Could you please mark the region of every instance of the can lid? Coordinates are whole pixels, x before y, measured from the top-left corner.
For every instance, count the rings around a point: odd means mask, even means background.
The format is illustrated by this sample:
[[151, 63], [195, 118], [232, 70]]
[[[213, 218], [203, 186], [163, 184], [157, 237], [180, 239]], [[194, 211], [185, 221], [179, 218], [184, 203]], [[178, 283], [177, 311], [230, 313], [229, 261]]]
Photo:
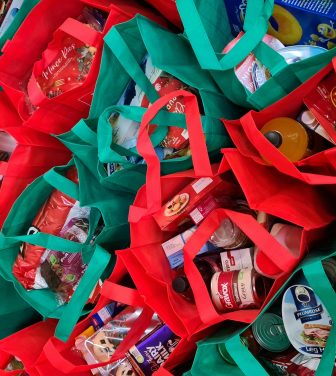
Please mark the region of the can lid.
[[228, 363], [234, 365], [236, 365], [235, 361], [233, 359], [228, 352], [224, 342], [217, 345], [217, 347], [218, 351], [224, 360]]
[[283, 322], [282, 318], [280, 316], [270, 313], [265, 313], [256, 320], [252, 325], [252, 331], [255, 338], [258, 343], [265, 349], [271, 352], [281, 352], [289, 348], [290, 342], [286, 333]]
[[282, 138], [281, 134], [277, 131], [268, 131], [268, 132], [264, 134], [264, 135], [268, 141], [272, 144], [277, 148], [279, 148], [282, 144], [283, 141]]
[[172, 287], [175, 292], [179, 293], [183, 293], [187, 291], [190, 287], [190, 286], [189, 282], [187, 278], [183, 276], [177, 276], [172, 282]]
[[323, 260], [322, 263], [323, 267], [328, 278], [334, 290], [336, 291], [336, 259], [334, 258], [328, 258], [330, 259]]

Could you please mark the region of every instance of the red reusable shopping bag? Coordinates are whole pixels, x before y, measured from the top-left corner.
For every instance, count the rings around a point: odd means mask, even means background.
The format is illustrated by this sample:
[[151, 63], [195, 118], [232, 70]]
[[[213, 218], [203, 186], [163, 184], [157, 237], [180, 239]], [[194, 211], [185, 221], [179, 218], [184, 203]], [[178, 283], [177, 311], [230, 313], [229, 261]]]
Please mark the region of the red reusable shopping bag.
[[[103, 38], [110, 28], [116, 24], [127, 21], [139, 13], [164, 24], [162, 18], [146, 7], [141, 5], [135, 0], [130, 0], [126, 2], [122, 0], [73, 0], [60, 3], [55, 0], [41, 0], [27, 17], [12, 40], [5, 45], [0, 61], [0, 84], [13, 103], [26, 125], [47, 133], [59, 134], [67, 131], [82, 118], [87, 117], [99, 69], [103, 45]], [[65, 49], [67, 45], [61, 50], [59, 46], [56, 52], [54, 48], [54, 43], [62, 32], [79, 40], [88, 46], [97, 48], [87, 76], [81, 85], [76, 85], [59, 95], [50, 98], [42, 93], [36, 85], [37, 73], [48, 75], [57, 70], [59, 55], [63, 55], [63, 63], [68, 53]], [[77, 20], [81, 16], [85, 6], [90, 6], [106, 13], [107, 18], [103, 32], [95, 31]], [[27, 103], [27, 93], [31, 95], [33, 104], [36, 109]], [[80, 68], [85, 69], [85, 58]], [[59, 86], [58, 79], [54, 85]]]
[[[332, 63], [331, 63], [287, 96], [270, 106], [259, 112], [254, 111], [250, 111], [239, 120], [231, 121], [227, 120], [223, 120], [225, 126], [238, 150], [245, 156], [249, 157], [259, 164], [267, 165], [266, 160], [273, 166], [284, 174], [285, 174], [310, 184], [319, 185], [336, 183], [336, 146], [293, 163], [274, 146], [267, 140], [259, 130], [270, 120], [279, 117], [290, 117], [295, 119], [304, 105], [303, 100], [327, 75], [335, 70], [336, 62], [335, 57]], [[336, 135], [334, 127], [323, 118], [319, 117], [317, 113], [313, 112], [325, 129], [332, 131], [328, 134], [336, 141]]]
[[[154, 312], [147, 306], [142, 296], [136, 290], [120, 285], [120, 281], [128, 274], [121, 260], [119, 259], [110, 278], [105, 281], [102, 288], [101, 297], [94, 310], [89, 317], [85, 319], [77, 325], [68, 341], [64, 343], [52, 336], [44, 347], [42, 352], [35, 365], [36, 370], [42, 375], [62, 376], [72, 374], [83, 376], [88, 376], [92, 375], [91, 370], [125, 357], [125, 353], [139, 340], [143, 333], [150, 323], [152, 316]], [[123, 341], [118, 347], [113, 356], [109, 362], [91, 365], [87, 365], [78, 352], [73, 350], [75, 338], [90, 326], [90, 317], [96, 312], [111, 302], [111, 300], [135, 307], [143, 307], [143, 311], [132, 328]], [[195, 342], [185, 338], [180, 341], [178, 345], [171, 354], [167, 363], [170, 369], [181, 364], [183, 360], [190, 358], [196, 347]]]
[[176, 0], [146, 0], [146, 2], [150, 4], [158, 10], [163, 16], [180, 29], [182, 29], [182, 24], [176, 5]]
[[18, 126], [0, 127], [0, 132], [4, 132], [13, 137], [16, 142], [16, 146], [14, 150], [11, 154], [7, 162], [0, 161], [0, 173], [3, 177], [2, 182], [0, 179], [0, 227], [1, 227], [8, 213], [16, 199], [26, 187], [29, 184], [36, 178], [44, 173], [54, 166], [66, 164], [70, 160], [71, 156], [70, 152], [56, 139], [51, 136], [45, 134], [26, 127]]
[[[160, 99], [152, 105], [145, 115], [140, 128], [137, 148], [148, 164], [147, 183], [139, 191], [129, 216], [131, 224], [131, 248], [117, 252], [133, 279], [139, 291], [145, 298], [148, 305], [155, 310], [174, 332], [186, 332], [186, 336], [198, 333], [215, 324], [228, 320], [250, 323], [254, 320], [260, 311], [256, 309], [243, 310], [220, 314], [215, 309], [203, 280], [193, 261], [198, 251], [220, 224], [224, 218], [228, 217], [242, 229], [259, 248], [264, 259], [264, 270], [273, 275], [276, 280], [266, 300], [271, 298], [303, 256], [306, 250], [305, 232], [302, 236], [302, 246], [299, 254], [293, 255], [279, 243], [250, 215], [219, 208], [211, 213], [187, 243], [184, 249], [184, 270], [194, 293], [196, 304], [190, 303], [174, 292], [172, 288], [173, 272], [161, 246], [162, 242], [173, 237], [177, 233], [161, 231], [151, 215], [159, 210], [164, 202], [166, 202], [196, 177], [205, 177], [212, 178], [221, 173], [224, 181], [223, 194], [233, 197], [243, 198], [239, 187], [232, 176], [229, 167], [225, 161], [219, 166], [210, 166], [200, 120], [196, 97], [184, 91], [177, 91]], [[172, 98], [183, 95], [186, 108], [185, 112], [194, 166], [194, 170], [173, 174], [160, 178], [160, 166], [147, 132], [147, 126], [159, 110]]]
[[33, 367], [36, 360], [42, 352], [43, 347], [47, 341], [54, 333], [57, 321], [49, 318], [48, 320], [37, 323], [13, 334], [10, 336], [5, 338], [0, 341], [0, 376], [18, 375], [22, 373], [22, 370], [10, 371], [3, 371], [13, 356], [17, 357], [24, 364], [25, 370], [30, 376], [40, 376]]

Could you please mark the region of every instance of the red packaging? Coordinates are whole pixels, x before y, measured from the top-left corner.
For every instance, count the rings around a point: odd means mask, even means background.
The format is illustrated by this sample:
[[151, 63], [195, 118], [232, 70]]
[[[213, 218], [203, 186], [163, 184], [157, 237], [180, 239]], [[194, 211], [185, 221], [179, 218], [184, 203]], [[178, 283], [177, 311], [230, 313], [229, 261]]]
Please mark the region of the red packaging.
[[[174, 231], [180, 226], [190, 221], [190, 214], [201, 202], [204, 198], [210, 194], [214, 197], [220, 194], [222, 187], [223, 181], [219, 175], [214, 177], [206, 177], [194, 180], [193, 182], [188, 185], [163, 206], [158, 212], [153, 215], [155, 220], [163, 231]], [[206, 214], [209, 214], [208, 210]]]
[[304, 100], [305, 103], [309, 109], [313, 108], [314, 109], [327, 119], [334, 124], [336, 123], [336, 76], [334, 72], [331, 72], [322, 80], [310, 94], [308, 94]]
[[[48, 48], [44, 52], [41, 60], [36, 63], [34, 67], [33, 72], [28, 84], [28, 101], [37, 106], [46, 98], [51, 99], [80, 86], [84, 83], [89, 73], [97, 50], [95, 46], [98, 40], [97, 33], [89, 24], [85, 24], [73, 19], [69, 19], [55, 32], [53, 40], [49, 43]], [[77, 33], [70, 34], [70, 30], [77, 29]]]
[[[27, 233], [29, 235], [39, 232], [55, 235], [59, 235], [70, 211], [76, 201], [58, 190], [54, 190], [48, 199], [38, 212], [32, 224]], [[13, 266], [13, 274], [26, 289], [30, 289], [34, 288], [35, 277], [37, 268], [40, 266], [41, 260], [41, 256], [45, 253], [45, 248], [27, 243], [23, 243], [19, 254]], [[78, 178], [76, 168], [70, 168], [67, 174], [68, 179], [78, 184]]]

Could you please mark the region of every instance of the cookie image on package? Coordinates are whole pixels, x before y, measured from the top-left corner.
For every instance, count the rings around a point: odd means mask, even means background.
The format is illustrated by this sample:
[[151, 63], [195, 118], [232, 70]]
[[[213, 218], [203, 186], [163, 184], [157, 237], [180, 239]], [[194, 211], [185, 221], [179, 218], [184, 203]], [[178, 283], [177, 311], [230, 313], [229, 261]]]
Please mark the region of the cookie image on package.
[[93, 351], [95, 356], [99, 362], [105, 362], [109, 360], [112, 356], [116, 350], [116, 346], [114, 342], [113, 341], [113, 337], [109, 337], [109, 331], [106, 331], [100, 330], [93, 339], [92, 341], [93, 345]]
[[185, 193], [183, 193], [175, 196], [172, 200], [167, 203], [165, 208], [164, 215], [167, 217], [173, 216], [181, 212], [187, 205], [189, 201], [189, 194]]

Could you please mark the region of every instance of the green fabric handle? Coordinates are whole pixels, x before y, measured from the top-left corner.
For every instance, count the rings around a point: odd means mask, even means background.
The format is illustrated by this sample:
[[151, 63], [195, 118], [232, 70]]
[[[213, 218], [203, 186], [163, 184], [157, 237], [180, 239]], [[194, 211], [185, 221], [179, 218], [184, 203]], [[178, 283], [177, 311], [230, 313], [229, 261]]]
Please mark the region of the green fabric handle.
[[58, 338], [63, 341], [67, 340], [77, 322], [88, 299], [96, 284], [98, 279], [103, 273], [110, 261], [111, 255], [101, 247], [97, 245], [93, 254], [91, 261], [88, 266], [70, 301], [66, 306], [56, 328], [55, 335]]
[[89, 127], [84, 119], [81, 119], [71, 130], [74, 134], [82, 140], [89, 144], [94, 146], [97, 147], [97, 134], [92, 130]]
[[79, 200], [79, 187], [78, 185], [56, 171], [54, 167], [52, 169], [48, 171], [43, 175], [43, 179], [50, 185], [56, 189], [64, 193], [77, 201]]
[[325, 273], [322, 263], [319, 261], [303, 267], [304, 274], [310, 286], [319, 297], [325, 306], [333, 321], [333, 325], [325, 348], [318, 368], [316, 371], [315, 376], [320, 376], [331, 375], [333, 372], [335, 362], [336, 348], [336, 333], [335, 329], [336, 321], [336, 294], [329, 281]]
[[234, 336], [227, 341], [225, 345], [227, 350], [242, 372], [247, 376], [255, 375], [262, 376], [269, 376], [268, 374], [262, 366], [252, 354], [245, 345], [243, 345], [240, 339], [239, 335]]
[[272, 16], [274, 5], [274, 0], [260, 0], [254, 1], [248, 0], [246, 10], [244, 22], [244, 31], [251, 29], [255, 26], [256, 20], [259, 15], [263, 15], [265, 19], [270, 20], [268, 19]]
[[75, 242], [53, 235], [40, 232], [32, 235], [27, 235], [11, 236], [5, 237], [8, 239], [16, 240], [39, 246], [50, 250], [57, 251], [72, 253], [76, 253], [81, 252], [83, 256], [83, 261], [86, 263], [90, 261], [90, 256], [92, 253], [92, 246]]
[[159, 99], [159, 95], [152, 85], [150, 81], [141, 68], [139, 64], [130, 50], [125, 41], [119, 32], [116, 28], [112, 28], [110, 32], [106, 35], [104, 39], [106, 43], [111, 49], [111, 50], [122, 66], [137, 85], [145, 92], [147, 97], [152, 104], [158, 99]]
[[[99, 160], [104, 163], [108, 163], [110, 162], [134, 165], [127, 162], [122, 156], [136, 153], [136, 148], [130, 149], [130, 153], [125, 149], [117, 145], [113, 145], [113, 134], [109, 118], [112, 113], [116, 112], [126, 118], [140, 123], [147, 110], [147, 108], [132, 106], [113, 106], [106, 109], [98, 121], [98, 152]], [[172, 125], [186, 129], [186, 120], [184, 114], [176, 113], [172, 113], [162, 110], [156, 116], [151, 123], [157, 125], [158, 127], [151, 136], [152, 143], [154, 147], [158, 146], [167, 133], [168, 126]], [[202, 116], [202, 122], [204, 126], [207, 119], [207, 116]]]
[[208, 36], [198, 11], [194, 0], [177, 0], [177, 4], [180, 15], [182, 19], [186, 34], [192, 45], [195, 53], [203, 69], [222, 70], [227, 70], [232, 69], [247, 57], [262, 40], [266, 33], [268, 28], [268, 16], [272, 7], [270, 6], [273, 1], [267, 1], [266, 5], [263, 0], [249, 0], [248, 4], [246, 32], [233, 48], [220, 59], [221, 54], [217, 55]]

